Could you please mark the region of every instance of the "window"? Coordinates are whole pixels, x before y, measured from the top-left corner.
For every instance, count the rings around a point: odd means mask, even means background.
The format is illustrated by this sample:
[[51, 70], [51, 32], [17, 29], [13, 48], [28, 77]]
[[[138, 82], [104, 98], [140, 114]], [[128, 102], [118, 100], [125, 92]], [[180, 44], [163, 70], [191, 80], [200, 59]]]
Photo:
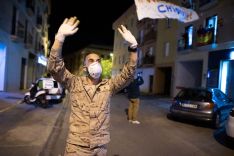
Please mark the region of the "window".
[[171, 20], [168, 18], [167, 17], [166, 24], [166, 28], [171, 28]]
[[140, 39], [140, 44], [143, 43], [144, 37], [144, 30], [140, 30], [140, 35], [139, 33]]
[[201, 7], [205, 5], [210, 4], [212, 2], [217, 1], [215, 0], [199, 0], [199, 7]]
[[206, 26], [207, 32], [210, 32], [211, 36], [211, 41], [212, 43], [216, 42], [217, 31], [218, 17], [216, 14], [215, 16], [214, 16], [207, 18], [206, 22]]
[[165, 57], [169, 56], [170, 47], [170, 43], [168, 42], [165, 43], [165, 48], [164, 55]]
[[189, 27], [188, 25], [185, 29], [185, 33], [183, 34], [184, 48], [185, 49], [191, 48], [191, 47], [193, 43], [193, 30], [194, 28], [191, 24]]
[[193, 26], [191, 25], [190, 27], [189, 25], [186, 29], [186, 30], [188, 33], [188, 45], [189, 47], [193, 45], [192, 44], [193, 40], [192, 41], [193, 37]]
[[194, 9], [193, 6], [194, 8], [193, 1], [194, 0], [182, 0], [181, 5], [186, 8]]
[[11, 34], [14, 35], [16, 34], [16, 24], [17, 10], [15, 6], [14, 5], [13, 10], [12, 23]]

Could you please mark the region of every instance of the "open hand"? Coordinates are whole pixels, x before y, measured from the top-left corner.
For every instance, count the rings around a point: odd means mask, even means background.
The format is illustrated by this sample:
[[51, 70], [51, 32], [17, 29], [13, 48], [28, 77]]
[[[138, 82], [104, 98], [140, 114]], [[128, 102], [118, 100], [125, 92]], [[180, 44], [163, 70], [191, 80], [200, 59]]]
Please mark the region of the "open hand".
[[124, 39], [124, 40], [128, 42], [129, 46], [132, 48], [136, 48], [138, 44], [136, 40], [136, 39], [132, 34], [125, 26], [121, 25], [122, 26], [118, 27], [118, 30]]
[[77, 27], [80, 21], [76, 18], [78, 17], [72, 17], [68, 19], [66, 18], [60, 27], [58, 31], [58, 33], [63, 34], [65, 36], [67, 36], [72, 35], [78, 31], [78, 28]]
[[78, 27], [77, 27], [80, 22], [77, 18], [78, 17], [70, 17], [72, 18], [67, 19], [69, 18], [66, 18], [59, 28], [58, 33], [56, 35], [56, 39], [57, 39], [62, 42], [64, 41], [65, 37], [75, 34], [78, 30]]

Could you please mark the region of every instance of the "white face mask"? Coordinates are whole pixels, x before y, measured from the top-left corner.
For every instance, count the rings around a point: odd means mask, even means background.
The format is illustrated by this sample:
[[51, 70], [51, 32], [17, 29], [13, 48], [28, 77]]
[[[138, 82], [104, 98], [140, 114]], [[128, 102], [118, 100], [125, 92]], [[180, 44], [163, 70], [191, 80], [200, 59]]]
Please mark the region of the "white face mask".
[[100, 64], [101, 63], [95, 62], [93, 63], [92, 63], [88, 66], [88, 70], [89, 74], [92, 78], [96, 79], [100, 78], [102, 72], [102, 68]]

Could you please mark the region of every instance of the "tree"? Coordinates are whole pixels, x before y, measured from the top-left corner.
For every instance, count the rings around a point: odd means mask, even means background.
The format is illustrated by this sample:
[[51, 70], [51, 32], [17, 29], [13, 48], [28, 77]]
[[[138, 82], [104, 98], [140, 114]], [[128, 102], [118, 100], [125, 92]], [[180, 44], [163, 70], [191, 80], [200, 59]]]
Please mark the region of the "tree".
[[102, 77], [105, 78], [110, 78], [111, 77], [112, 65], [112, 60], [110, 59], [103, 59], [101, 62], [103, 72], [102, 70]]

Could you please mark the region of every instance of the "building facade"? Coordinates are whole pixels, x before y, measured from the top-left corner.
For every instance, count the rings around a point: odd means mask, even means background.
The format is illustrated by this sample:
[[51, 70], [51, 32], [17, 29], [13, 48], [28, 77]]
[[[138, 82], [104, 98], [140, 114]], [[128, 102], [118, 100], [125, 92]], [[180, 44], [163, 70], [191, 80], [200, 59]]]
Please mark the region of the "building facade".
[[[121, 24], [125, 24], [137, 38], [140, 48], [138, 52], [139, 56], [138, 68], [138, 72], [142, 72], [146, 83], [141, 89], [143, 92], [169, 96], [173, 97], [177, 94], [181, 87], [214, 87], [219, 88], [230, 97], [234, 98], [234, 73], [233, 69], [234, 65], [234, 37], [232, 29], [234, 25], [234, 17], [233, 15], [234, 1], [224, 0], [169, 0], [167, 1], [195, 11], [199, 14], [199, 19], [195, 21], [187, 23], [183, 23], [173, 19], [143, 19], [140, 21], [137, 20], [136, 10], [135, 5], [132, 6], [117, 19], [113, 24], [113, 29], [115, 30], [114, 45], [113, 75], [117, 74], [121, 69], [127, 58], [126, 46], [125, 48], [123, 44], [123, 40], [117, 31], [117, 26]], [[167, 11], [172, 11], [169, 7]]]
[[120, 71], [128, 56], [128, 54], [126, 50], [126, 46], [122, 44], [123, 40], [121, 36], [117, 31], [117, 27], [121, 24], [125, 24], [131, 31], [137, 39], [139, 44], [138, 57], [138, 64], [137, 73], [142, 73], [143, 78], [145, 82], [141, 87], [141, 92], [147, 94], [153, 94], [170, 95], [172, 92], [172, 77], [173, 73], [176, 50], [177, 45], [175, 31], [176, 33], [176, 27], [172, 27], [173, 24], [177, 26], [175, 21], [168, 20], [162, 19], [152, 19], [146, 18], [139, 21], [137, 17], [135, 5], [133, 5], [115, 21], [113, 25], [113, 29], [115, 30], [114, 47], [113, 75], [117, 74]]
[[[152, 93], [153, 87], [154, 68], [155, 52], [155, 34], [151, 34], [155, 32], [155, 27], [152, 26], [156, 24], [157, 23], [153, 20], [154, 21], [149, 20], [145, 20], [141, 22], [138, 22], [135, 5], [133, 5], [125, 12], [113, 23], [112, 27], [115, 32], [114, 33], [114, 40], [113, 61], [112, 76], [114, 76], [118, 74], [122, 70], [123, 66], [126, 62], [128, 60], [129, 54], [127, 47], [128, 45], [124, 44], [124, 40], [121, 35], [118, 31], [117, 29], [121, 24], [126, 26], [136, 38], [137, 39], [139, 44], [138, 55], [138, 61], [137, 70], [136, 74], [141, 73], [144, 80], [144, 84], [140, 86], [141, 88], [141, 92], [147, 94]], [[150, 29], [146, 28], [150, 27]]]
[[48, 17], [50, 13], [50, 4], [49, 0], [10, 0], [6, 1], [4, 0], [0, 0], [1, 9], [0, 20], [0, 61], [0, 91], [17, 91], [21, 89], [25, 89], [29, 87], [36, 79], [42, 76], [45, 71], [46, 61], [46, 57], [48, 54], [49, 41], [48, 38]]
[[175, 71], [175, 76], [174, 95], [177, 93], [180, 87], [192, 87], [196, 86], [205, 87], [214, 87], [219, 88], [230, 97], [234, 98], [234, 91], [233, 64], [234, 33], [232, 29], [234, 25], [234, 19], [233, 15], [234, 1], [224, 0], [195, 0], [193, 1], [189, 1], [188, 6], [196, 10], [200, 18], [198, 20], [191, 23], [185, 24], [180, 23], [178, 30], [178, 40], [177, 55]]

